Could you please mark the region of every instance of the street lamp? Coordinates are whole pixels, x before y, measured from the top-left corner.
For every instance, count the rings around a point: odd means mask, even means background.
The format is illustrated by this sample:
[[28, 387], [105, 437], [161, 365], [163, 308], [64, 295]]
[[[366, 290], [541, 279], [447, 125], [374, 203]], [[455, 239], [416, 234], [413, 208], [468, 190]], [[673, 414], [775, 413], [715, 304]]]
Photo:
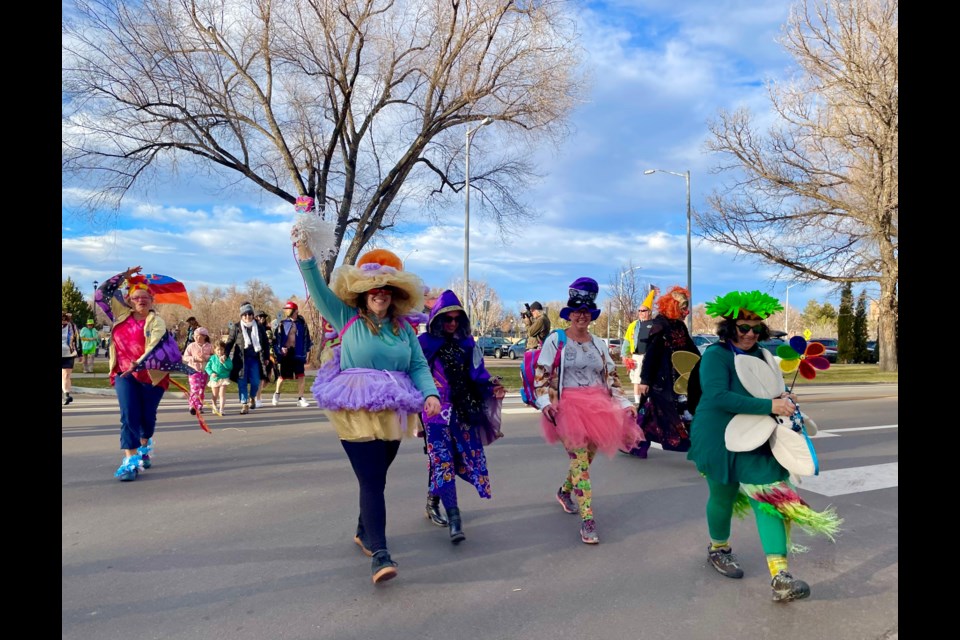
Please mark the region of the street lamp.
[[800, 283], [794, 283], [786, 287], [785, 304], [785, 311], [784, 330], [789, 338], [789, 291], [791, 287], [795, 286]]
[[470, 209], [470, 146], [473, 135], [478, 131], [480, 127], [488, 125], [493, 122], [492, 118], [486, 117], [476, 127], [467, 130], [466, 135], [465, 162], [465, 217], [464, 240], [464, 283], [465, 287], [464, 291], [465, 297], [464, 304], [465, 314], [469, 319], [470, 315], [469, 303], [470, 305], [469, 282], [469, 231]]
[[687, 318], [688, 329], [692, 334], [693, 312], [692, 277], [691, 225], [691, 201], [690, 178], [690, 170], [682, 173], [657, 169], [649, 169], [644, 171], [644, 175], [650, 175], [657, 172], [665, 173], [685, 178], [686, 184], [686, 216], [687, 228], [686, 232], [687, 254], [687, 289], [690, 296], [690, 306]]
[[622, 284], [624, 276], [636, 270], [642, 269], [642, 266], [635, 266], [621, 273], [618, 288], [618, 305], [620, 308], [620, 312], [618, 318], [618, 332], [617, 337], [622, 338], [622, 329], [623, 303], [623, 291]]

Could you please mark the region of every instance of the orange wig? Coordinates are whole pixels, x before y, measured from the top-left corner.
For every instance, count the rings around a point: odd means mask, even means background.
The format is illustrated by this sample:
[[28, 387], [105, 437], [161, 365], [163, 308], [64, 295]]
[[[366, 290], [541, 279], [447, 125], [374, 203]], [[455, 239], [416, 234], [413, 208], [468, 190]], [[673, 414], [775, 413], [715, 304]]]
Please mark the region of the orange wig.
[[689, 309], [689, 290], [680, 286], [674, 286], [664, 295], [659, 298], [656, 303], [657, 309], [660, 314], [672, 320], [678, 320], [683, 318], [683, 308]]

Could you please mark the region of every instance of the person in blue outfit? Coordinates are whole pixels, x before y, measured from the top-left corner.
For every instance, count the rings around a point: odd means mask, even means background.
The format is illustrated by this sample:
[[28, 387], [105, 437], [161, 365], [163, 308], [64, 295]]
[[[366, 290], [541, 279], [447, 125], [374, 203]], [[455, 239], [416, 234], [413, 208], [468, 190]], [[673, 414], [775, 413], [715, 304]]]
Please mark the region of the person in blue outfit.
[[360, 257], [355, 265], [342, 265], [333, 272], [329, 287], [323, 277], [314, 255], [326, 255], [326, 250], [300, 226], [301, 215], [292, 235], [299, 259], [299, 266], [313, 303], [339, 336], [340, 344], [318, 371], [312, 390], [318, 406], [323, 409], [335, 429], [356, 476], [360, 491], [360, 512], [354, 541], [365, 555], [372, 557], [372, 581], [377, 585], [398, 576], [397, 563], [391, 558], [386, 539], [386, 507], [384, 494], [388, 470], [396, 456], [403, 436], [415, 436], [419, 428], [421, 411], [429, 418], [440, 412], [439, 394], [414, 330], [403, 317], [423, 307], [423, 284], [417, 276], [403, 270], [401, 260], [388, 250], [373, 250]]
[[427, 321], [427, 331], [418, 337], [440, 395], [440, 414], [424, 417], [425, 437], [430, 472], [429, 489], [431, 495], [438, 496], [445, 509], [451, 543], [458, 544], [465, 539], [455, 482], [457, 476], [475, 487], [480, 497], [489, 499], [492, 495], [484, 447], [503, 435], [500, 429], [500, 410], [505, 391], [498, 378], [491, 378], [484, 365], [482, 352], [477, 346], [471, 334], [470, 322], [456, 294], [450, 290], [445, 290], [432, 308]]

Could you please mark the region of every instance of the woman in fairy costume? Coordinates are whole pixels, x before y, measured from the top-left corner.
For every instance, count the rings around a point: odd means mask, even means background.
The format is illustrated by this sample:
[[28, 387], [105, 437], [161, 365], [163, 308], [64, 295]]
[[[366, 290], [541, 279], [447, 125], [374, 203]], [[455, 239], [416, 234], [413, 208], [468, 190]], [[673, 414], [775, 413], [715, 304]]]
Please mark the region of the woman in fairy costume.
[[[702, 391], [691, 429], [691, 446], [687, 456], [706, 479], [709, 489], [706, 512], [710, 541], [708, 556], [710, 564], [725, 577], [743, 578], [743, 571], [729, 544], [732, 515], [743, 515], [752, 507], [771, 576], [772, 600], [782, 602], [805, 598], [810, 594], [809, 584], [791, 575], [788, 565], [789, 534], [792, 525], [833, 538], [842, 522], [831, 507], [818, 513], [805, 503], [790, 480], [790, 472], [775, 455], [767, 438], [780, 422], [774, 416], [789, 418], [797, 414], [794, 395], [786, 391], [781, 374], [772, 355], [757, 343], [770, 336], [764, 320], [782, 307], [776, 299], [759, 291], [729, 293], [706, 305], [706, 314], [720, 319], [717, 329], [720, 341], [707, 348], [699, 365], [699, 383]], [[739, 417], [760, 416], [752, 421], [754, 431], [766, 421], [770, 426], [755, 440], [756, 448], [733, 446], [731, 428], [741, 424]], [[746, 378], [748, 373], [774, 380], [768, 397], [759, 397], [747, 390], [756, 388], [755, 382]]]

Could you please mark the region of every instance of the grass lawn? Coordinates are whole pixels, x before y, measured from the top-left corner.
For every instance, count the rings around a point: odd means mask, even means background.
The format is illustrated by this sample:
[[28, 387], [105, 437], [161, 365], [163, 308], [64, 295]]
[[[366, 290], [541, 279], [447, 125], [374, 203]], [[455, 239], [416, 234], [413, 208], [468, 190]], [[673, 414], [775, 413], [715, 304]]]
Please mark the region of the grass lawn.
[[[898, 383], [898, 372], [886, 373], [879, 371], [879, 366], [875, 364], [835, 364], [825, 371], [818, 371], [816, 378], [811, 382], [797, 375], [796, 382], [797, 387], [814, 384]], [[107, 367], [106, 358], [99, 358], [95, 365], [95, 377], [73, 378], [73, 386], [81, 388], [110, 388], [109, 380], [106, 374]], [[520, 390], [520, 370], [517, 364], [505, 366], [488, 366], [488, 370], [492, 376], [501, 376], [504, 386], [513, 393]], [[296, 392], [296, 382], [284, 381], [281, 387], [281, 394], [288, 395]], [[626, 388], [630, 385], [626, 369], [619, 366], [619, 375], [622, 383]], [[313, 371], [308, 371], [306, 376], [308, 393], [314, 378]], [[186, 376], [174, 374], [174, 379], [187, 387]], [[265, 392], [273, 393], [274, 383], [269, 383]], [[793, 374], [784, 377], [788, 385], [793, 382]], [[78, 363], [73, 372], [80, 373], [83, 368]], [[236, 385], [231, 385], [232, 390], [236, 392]]]

